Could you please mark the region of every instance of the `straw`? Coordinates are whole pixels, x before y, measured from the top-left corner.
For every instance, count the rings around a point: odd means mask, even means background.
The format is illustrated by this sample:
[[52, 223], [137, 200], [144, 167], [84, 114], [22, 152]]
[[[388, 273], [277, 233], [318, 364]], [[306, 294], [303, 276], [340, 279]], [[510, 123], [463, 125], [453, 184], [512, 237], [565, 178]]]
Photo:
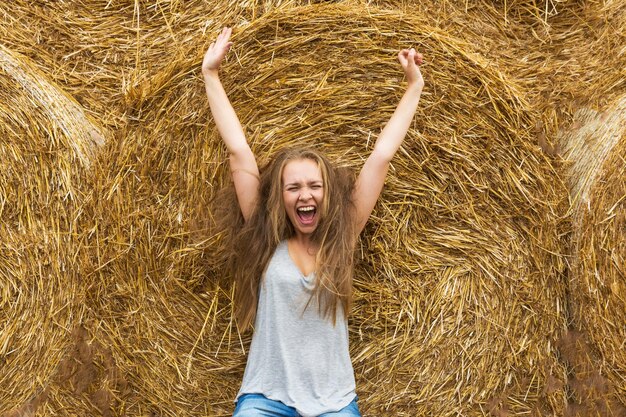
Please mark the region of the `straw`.
[[624, 378], [626, 358], [624, 353], [626, 301], [624, 294], [626, 283], [624, 272], [626, 257], [625, 231], [626, 227], [626, 189], [624, 185], [624, 175], [626, 171], [626, 99], [623, 98], [601, 112], [580, 110], [576, 115], [572, 128], [564, 132], [561, 137], [570, 165], [568, 171], [573, 204], [573, 215], [572, 264], [570, 282], [570, 299], [573, 327], [576, 331], [565, 342], [566, 359], [572, 369], [573, 381], [574, 404], [581, 409], [579, 413], [617, 415], [626, 411], [625, 397], [626, 389]]
[[[564, 391], [543, 392], [549, 378], [565, 379], [553, 346], [565, 326], [562, 240], [567, 194], [555, 177], [557, 166], [540, 150], [530, 133], [536, 117], [517, 84], [501, 71], [493, 70], [467, 43], [412, 17], [374, 8], [327, 4], [271, 11], [235, 32], [233, 49], [221, 76], [261, 163], [279, 148], [299, 144], [319, 147], [338, 163], [359, 169], [403, 90], [402, 73], [395, 56], [399, 47], [414, 46], [428, 54], [423, 70], [428, 82], [415, 123], [393, 165], [382, 199], [362, 238], [355, 284], [356, 305], [351, 319], [351, 343], [361, 407], [365, 414], [406, 415], [450, 415], [484, 413], [493, 398], [501, 398], [508, 408], [525, 414], [537, 409], [563, 411]], [[93, 219], [89, 243], [99, 251], [93, 265], [87, 297], [93, 318], [85, 325], [92, 338], [109, 349], [115, 365], [124, 376], [127, 391], [110, 384], [111, 406], [116, 413], [178, 415], [229, 415], [243, 370], [250, 334], [240, 335], [232, 320], [231, 286], [220, 270], [219, 247], [223, 236], [195, 229], [196, 220], [218, 188], [228, 181], [225, 150], [212, 126], [198, 69], [208, 38], [190, 56], [171, 60], [161, 71], [127, 93], [128, 114], [132, 117], [118, 144], [104, 152], [84, 219]], [[81, 410], [85, 403], [63, 398], [65, 408]], [[92, 380], [93, 393], [104, 383], [104, 376]]]
[[[278, 148], [299, 144], [319, 147], [339, 164], [359, 169], [402, 93], [403, 79], [395, 57], [398, 49], [412, 45], [424, 53], [427, 85], [414, 123], [391, 168], [382, 197], [360, 241], [350, 333], [359, 404], [365, 415], [562, 415], [573, 412], [566, 395], [577, 387], [565, 374], [576, 365], [566, 357], [562, 336], [568, 321], [567, 234], [571, 229], [563, 170], [556, 133], [570, 124], [578, 107], [603, 108], [623, 93], [623, 12], [619, 0], [601, 4], [545, 1], [438, 3], [352, 1], [295, 7], [309, 2], [107, 2], [35, 3], [19, 1], [0, 5], [4, 48], [30, 76], [29, 85], [65, 93], [56, 100], [40, 98], [36, 106], [20, 101], [2, 115], [18, 133], [36, 125], [41, 132], [56, 130], [55, 102], [72, 102], [81, 126], [96, 126], [106, 140], [101, 148], [87, 134], [58, 135], [56, 159], [47, 159], [48, 149], [16, 147], [5, 175], [3, 215], [1, 270], [16, 271], [3, 277], [3, 345], [8, 366], [2, 367], [0, 415], [231, 415], [251, 334], [240, 334], [232, 318], [231, 283], [223, 273], [221, 248], [227, 235], [207, 228], [214, 213], [209, 201], [229, 180], [226, 152], [213, 126], [198, 71], [203, 53], [221, 25], [235, 25], [234, 45], [221, 76], [260, 162], [267, 161]], [[600, 374], [615, 384], [622, 360], [611, 343], [602, 343], [613, 370]], [[30, 189], [61, 183], [52, 194], [27, 192], [16, 180], [20, 168], [29, 172]], [[27, 97], [17, 77], [11, 75], [2, 85]], [[48, 163], [43, 171], [23, 162], [28, 154]], [[68, 307], [49, 321], [48, 301]], [[579, 177], [580, 190], [596, 182]], [[43, 115], [33, 126], [28, 113]], [[49, 136], [26, 133], [41, 143]], [[28, 254], [20, 262], [13, 255], [21, 250]], [[73, 198], [60, 201], [59, 189]], [[18, 299], [18, 310], [4, 308]], [[46, 79], [45, 88], [32, 79]]]

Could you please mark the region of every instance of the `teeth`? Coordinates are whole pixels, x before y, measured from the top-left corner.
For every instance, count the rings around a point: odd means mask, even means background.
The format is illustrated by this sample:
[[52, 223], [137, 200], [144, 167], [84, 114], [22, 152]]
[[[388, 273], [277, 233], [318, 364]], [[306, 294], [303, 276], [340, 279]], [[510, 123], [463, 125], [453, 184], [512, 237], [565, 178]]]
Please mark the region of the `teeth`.
[[300, 211], [313, 211], [315, 208], [311, 206], [307, 207], [301, 207], [296, 210]]

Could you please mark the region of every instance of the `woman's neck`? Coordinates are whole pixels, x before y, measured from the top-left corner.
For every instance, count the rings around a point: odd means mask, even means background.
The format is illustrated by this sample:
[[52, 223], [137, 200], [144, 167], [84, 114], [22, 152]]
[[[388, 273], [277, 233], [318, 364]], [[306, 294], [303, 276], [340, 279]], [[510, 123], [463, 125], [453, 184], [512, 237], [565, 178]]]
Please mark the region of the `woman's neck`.
[[292, 236], [289, 240], [290, 245], [296, 249], [304, 251], [311, 255], [315, 255], [319, 249], [317, 244], [312, 241], [310, 235], [299, 234], [295, 234], [297, 235]]

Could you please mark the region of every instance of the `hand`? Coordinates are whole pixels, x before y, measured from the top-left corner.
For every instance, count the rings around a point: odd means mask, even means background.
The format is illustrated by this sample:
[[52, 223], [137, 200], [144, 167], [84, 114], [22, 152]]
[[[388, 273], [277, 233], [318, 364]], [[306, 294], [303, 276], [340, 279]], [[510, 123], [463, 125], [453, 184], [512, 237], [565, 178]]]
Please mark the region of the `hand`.
[[232, 28], [224, 27], [218, 36], [215, 42], [211, 43], [204, 57], [202, 65], [202, 73], [206, 75], [211, 72], [216, 72], [225, 56], [234, 42], [228, 41], [232, 32]]
[[402, 67], [409, 85], [415, 85], [421, 89], [424, 85], [424, 81], [419, 67], [423, 62], [423, 55], [415, 51], [412, 47], [411, 49], [404, 49], [399, 52], [398, 59]]

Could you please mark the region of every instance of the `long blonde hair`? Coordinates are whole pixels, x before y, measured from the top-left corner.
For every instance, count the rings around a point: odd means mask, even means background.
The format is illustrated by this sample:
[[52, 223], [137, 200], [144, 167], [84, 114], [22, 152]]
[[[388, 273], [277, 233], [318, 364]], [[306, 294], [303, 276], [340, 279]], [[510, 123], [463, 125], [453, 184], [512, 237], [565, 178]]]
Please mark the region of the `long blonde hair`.
[[295, 230], [286, 213], [282, 193], [282, 173], [286, 164], [293, 160], [310, 159], [317, 163], [322, 174], [324, 194], [318, 225], [311, 236], [312, 241], [319, 249], [316, 257], [315, 286], [310, 301], [316, 301], [320, 314], [335, 323], [338, 306], [342, 305], [344, 317], [348, 315], [352, 301], [352, 277], [354, 266], [354, 252], [356, 237], [352, 196], [355, 180], [354, 174], [350, 169], [334, 166], [320, 153], [311, 149], [286, 149], [279, 152], [270, 163], [261, 170], [258, 198], [254, 212], [245, 224], [240, 220], [237, 232], [232, 234], [229, 268], [235, 282], [235, 315], [240, 329], [247, 330], [254, 322], [258, 303], [259, 287], [266, 268], [279, 243], [295, 235]]

